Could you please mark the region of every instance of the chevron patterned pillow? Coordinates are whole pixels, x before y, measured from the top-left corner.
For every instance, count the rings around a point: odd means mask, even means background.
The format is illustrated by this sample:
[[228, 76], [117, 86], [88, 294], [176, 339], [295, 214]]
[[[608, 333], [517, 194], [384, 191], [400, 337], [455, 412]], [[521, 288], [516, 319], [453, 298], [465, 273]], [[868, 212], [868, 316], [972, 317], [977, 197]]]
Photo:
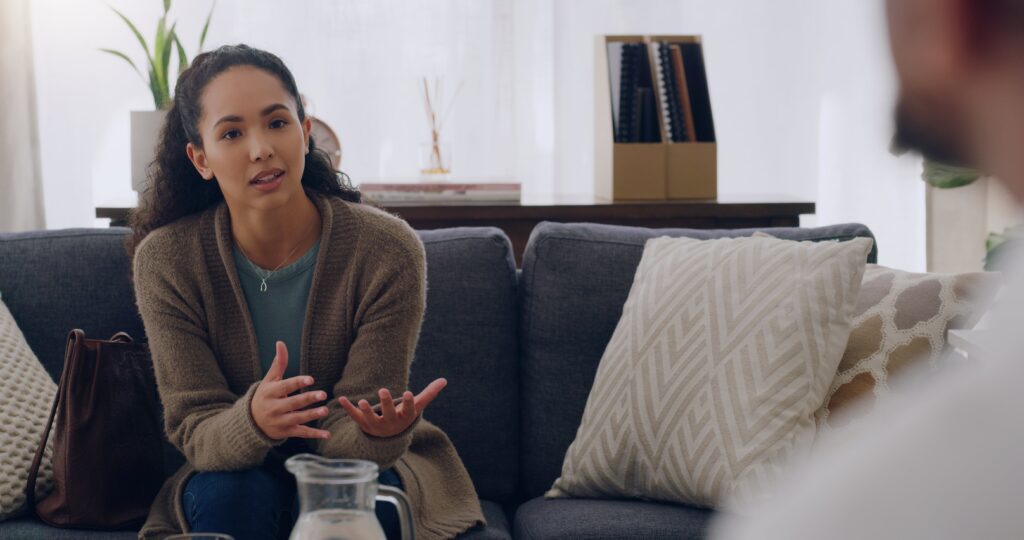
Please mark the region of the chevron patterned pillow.
[[871, 240], [862, 238], [846, 242], [798, 242], [759, 237], [706, 240], [659, 238], [647, 242], [619, 322], [601, 360], [578, 432], [548, 497], [637, 498], [736, 509], [763, 496], [788, 461], [808, 453], [816, 431], [815, 412], [821, 407], [843, 354]]

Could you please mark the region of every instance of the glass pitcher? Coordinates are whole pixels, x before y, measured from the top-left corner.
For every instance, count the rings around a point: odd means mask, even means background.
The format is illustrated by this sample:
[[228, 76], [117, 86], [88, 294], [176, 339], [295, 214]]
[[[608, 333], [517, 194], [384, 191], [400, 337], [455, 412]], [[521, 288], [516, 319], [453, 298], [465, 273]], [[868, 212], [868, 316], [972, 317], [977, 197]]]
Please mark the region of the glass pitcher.
[[375, 515], [375, 504], [377, 500], [389, 501], [397, 507], [403, 540], [414, 540], [414, 529], [410, 503], [404, 492], [391, 486], [378, 486], [378, 466], [373, 462], [361, 460], [331, 459], [303, 452], [285, 460], [285, 468], [296, 476], [300, 505], [300, 513], [289, 540], [385, 540], [384, 532]]

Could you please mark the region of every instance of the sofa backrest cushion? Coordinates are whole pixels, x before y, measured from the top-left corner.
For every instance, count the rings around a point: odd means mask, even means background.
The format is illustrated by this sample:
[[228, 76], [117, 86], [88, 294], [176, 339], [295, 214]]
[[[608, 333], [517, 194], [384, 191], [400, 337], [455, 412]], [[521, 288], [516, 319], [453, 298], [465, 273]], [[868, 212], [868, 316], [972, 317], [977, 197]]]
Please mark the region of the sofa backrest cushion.
[[[428, 410], [425, 417], [441, 427], [454, 442], [482, 497], [506, 501], [516, 494], [518, 471], [518, 314], [515, 266], [509, 240], [499, 229], [448, 229], [419, 232], [425, 246], [428, 265], [427, 309], [412, 369], [412, 391], [419, 392], [431, 379], [446, 377], [450, 384]], [[40, 231], [0, 235], [0, 292], [31, 347], [56, 382], [60, 376], [67, 332], [81, 327], [89, 338], [108, 338], [118, 331], [126, 331], [138, 341], [146, 340], [134, 300], [123, 242], [127, 228]], [[168, 442], [164, 472], [173, 473], [183, 460]]]
[[425, 418], [441, 427], [452, 440], [470, 474], [481, 498], [502, 502], [511, 501], [517, 495], [519, 452], [518, 407], [518, 305], [515, 263], [510, 241], [499, 228], [461, 228], [418, 232], [426, 247], [428, 275], [427, 307], [415, 358], [411, 370], [412, 391], [419, 393], [431, 380], [444, 376], [450, 383], [425, 413]]
[[[599, 362], [619, 320], [647, 239], [663, 236], [707, 239], [726, 237], [750, 236], [758, 229], [784, 239], [824, 241], [874, 236], [866, 226], [854, 224], [815, 228], [734, 229], [730, 230], [654, 229], [606, 225], [541, 223], [533, 230], [524, 254], [521, 281], [521, 421], [522, 425], [521, 482], [524, 498], [540, 496], [559, 475], [565, 454], [576, 435]], [[868, 260], [875, 263], [877, 252], [873, 247]]]
[[145, 341], [143, 326], [135, 305], [126, 254], [123, 243], [127, 228], [79, 229], [44, 231], [0, 235], [0, 293], [23, 332], [29, 345], [55, 381], [59, 380], [68, 331], [80, 327], [90, 339], [107, 339], [117, 332], [125, 331], [137, 341]]
[[[123, 330], [138, 342], [145, 342], [144, 329], [135, 304], [126, 252], [123, 244], [127, 229], [123, 228], [50, 230], [11, 234], [0, 234], [0, 293], [22, 331], [30, 347], [55, 381], [59, 381], [63, 364], [67, 335], [72, 329], [81, 328], [89, 339], [106, 339]], [[172, 474], [185, 461], [180, 453], [165, 439], [163, 460], [165, 476]]]

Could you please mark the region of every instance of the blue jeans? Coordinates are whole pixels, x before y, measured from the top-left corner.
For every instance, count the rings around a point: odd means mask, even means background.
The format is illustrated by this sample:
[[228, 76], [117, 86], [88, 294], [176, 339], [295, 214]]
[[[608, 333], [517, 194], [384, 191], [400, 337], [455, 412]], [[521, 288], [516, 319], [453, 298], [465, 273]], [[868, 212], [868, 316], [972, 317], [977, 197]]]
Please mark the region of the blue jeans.
[[[261, 539], [287, 539], [299, 514], [299, 504], [294, 476], [286, 471], [281, 460], [269, 458], [262, 466], [242, 471], [228, 472], [204, 472], [194, 475], [185, 486], [182, 497], [183, 508], [192, 532], [218, 532], [232, 535], [236, 540]], [[400, 538], [397, 509], [388, 503], [379, 503], [376, 507], [376, 514], [389, 540]], [[401, 481], [395, 472], [389, 469], [380, 474], [379, 480], [381, 484], [403, 488]]]

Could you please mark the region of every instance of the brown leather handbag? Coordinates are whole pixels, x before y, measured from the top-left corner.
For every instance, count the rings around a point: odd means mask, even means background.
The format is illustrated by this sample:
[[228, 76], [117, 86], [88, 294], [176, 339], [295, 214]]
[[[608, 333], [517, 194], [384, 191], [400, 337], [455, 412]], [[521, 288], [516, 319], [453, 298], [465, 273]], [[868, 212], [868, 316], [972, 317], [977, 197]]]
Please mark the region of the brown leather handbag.
[[[86, 339], [83, 330], [75, 329], [69, 333], [61, 377], [49, 418], [30, 470], [26, 490], [28, 508], [33, 508], [41, 520], [53, 526], [95, 529], [137, 528], [145, 519], [151, 504], [163, 482], [161, 411], [147, 345], [134, 343], [128, 334], [121, 332], [106, 340]], [[54, 431], [53, 448], [54, 487], [51, 493], [37, 503], [34, 499], [36, 479], [52, 426]]]

